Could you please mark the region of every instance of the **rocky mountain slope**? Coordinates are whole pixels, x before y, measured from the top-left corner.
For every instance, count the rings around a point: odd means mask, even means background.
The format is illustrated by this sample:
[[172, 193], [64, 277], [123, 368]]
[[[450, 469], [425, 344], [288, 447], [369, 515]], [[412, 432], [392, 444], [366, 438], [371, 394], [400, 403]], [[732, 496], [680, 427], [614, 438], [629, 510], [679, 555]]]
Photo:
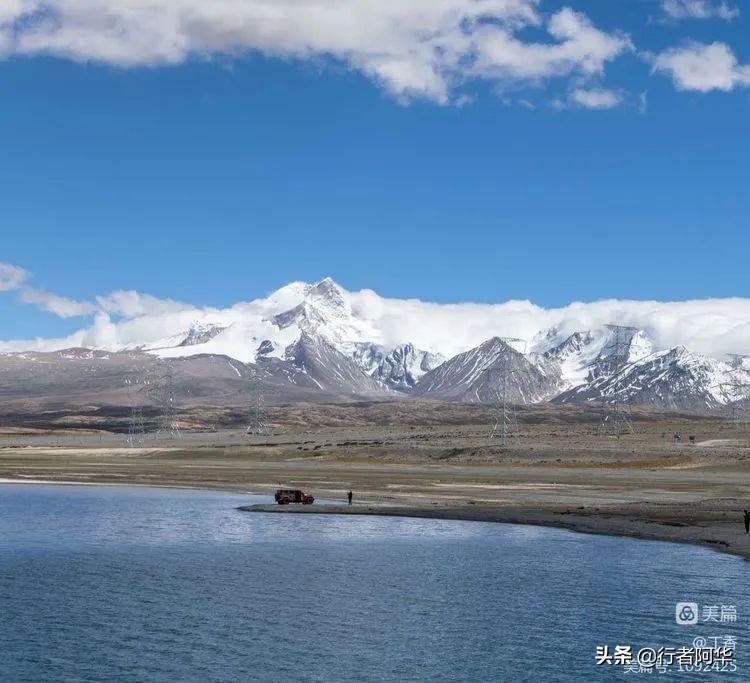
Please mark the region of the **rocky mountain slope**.
[[544, 401], [555, 395], [560, 383], [560, 378], [556, 367], [550, 364], [537, 364], [499, 338], [492, 338], [475, 348], [454, 357], [424, 375], [415, 387], [414, 394], [423, 398], [476, 403], [494, 403], [501, 399], [504, 385], [503, 376], [507, 377], [505, 384], [506, 399], [512, 402], [526, 404]]
[[419, 380], [424, 374], [437, 367], [445, 360], [440, 354], [432, 353], [415, 348], [411, 343], [402, 344], [390, 349], [367, 342], [357, 342], [342, 345], [342, 350], [354, 360], [371, 377], [384, 386], [397, 392], [408, 393], [412, 391]]
[[[354, 299], [329, 278], [315, 284], [293, 283], [260, 300], [190, 320], [187, 313], [178, 313], [173, 327], [160, 336], [107, 349], [80, 348], [44, 353], [0, 353], [0, 396], [75, 399], [124, 401], [126, 380], [143, 384], [161, 363], [172, 365], [186, 400], [243, 402], [248, 397], [248, 378], [258, 373], [274, 401], [334, 401], [409, 396], [446, 401], [477, 403], [497, 403], [504, 390], [509, 401], [526, 404], [553, 401], [559, 403], [599, 403], [617, 395], [635, 405], [698, 411], [717, 410], [750, 394], [750, 362], [701, 356], [682, 347], [658, 349], [645, 330], [629, 330], [616, 341], [615, 332], [605, 326], [565, 333], [556, 327], [538, 333], [527, 350], [508, 346], [500, 337], [492, 337], [475, 346], [450, 355], [440, 352], [454, 346], [439, 324], [414, 326], [412, 332], [422, 343], [403, 338], [394, 343], [390, 313], [378, 310], [382, 301], [374, 293]], [[393, 329], [405, 330], [402, 319]]]
[[731, 401], [731, 383], [747, 381], [742, 375], [747, 373], [736, 373], [726, 364], [694, 354], [681, 347], [655, 353], [627, 365], [618, 372], [611, 374], [602, 374], [555, 397], [554, 402], [567, 403], [596, 402], [612, 398], [616, 395], [634, 405], [650, 406], [659, 408], [700, 411], [717, 409]]

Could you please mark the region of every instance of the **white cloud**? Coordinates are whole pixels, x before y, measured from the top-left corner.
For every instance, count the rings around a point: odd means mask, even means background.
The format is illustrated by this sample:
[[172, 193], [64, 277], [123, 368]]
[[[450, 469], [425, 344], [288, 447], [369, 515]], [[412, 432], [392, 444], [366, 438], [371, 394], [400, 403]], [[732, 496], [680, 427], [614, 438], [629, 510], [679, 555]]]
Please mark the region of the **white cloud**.
[[729, 21], [739, 16], [739, 12], [738, 8], [731, 5], [723, 0], [715, 2], [711, 0], [662, 0], [662, 9], [668, 16], [674, 19], [707, 19], [716, 18]]
[[[397, 98], [421, 97], [444, 103], [454, 100], [455, 87], [471, 79], [541, 79], [572, 74], [601, 74], [606, 63], [629, 49], [629, 40], [624, 35], [607, 33], [594, 27], [586, 16], [566, 8], [548, 17], [540, 13], [540, 0], [72, 0], [5, 0], [0, 16], [0, 35], [5, 35], [6, 55], [50, 54], [79, 61], [93, 61], [125, 67], [178, 64], [193, 56], [233, 55], [251, 52], [296, 59], [331, 58], [371, 77]], [[545, 28], [551, 42], [530, 42], [519, 37], [522, 28]]]
[[622, 103], [623, 99], [622, 94], [618, 91], [603, 89], [576, 89], [570, 94], [570, 98], [573, 103], [586, 108], [595, 109], [608, 109], [616, 107]]
[[584, 303], [574, 303], [558, 308], [544, 308], [527, 301], [510, 301], [498, 304], [435, 304], [412, 300], [383, 299], [369, 290], [350, 294], [353, 311], [383, 332], [383, 343], [394, 345], [408, 340], [420, 347], [450, 356], [477, 345], [493, 335], [510, 336], [531, 340], [541, 332], [557, 326], [563, 336], [582, 330], [594, 329], [612, 322], [634, 326], [644, 330], [660, 349], [683, 345], [692, 350], [718, 356], [728, 352], [750, 352], [750, 299], [733, 298], [675, 302], [612, 300]]
[[639, 94], [637, 99], [638, 105], [638, 111], [642, 114], [646, 114], [648, 110], [648, 92], [644, 91]]
[[654, 61], [655, 71], [670, 75], [677, 89], [707, 92], [714, 90], [730, 91], [737, 87], [750, 85], [750, 66], [740, 64], [731, 49], [725, 43], [719, 42], [708, 44], [691, 42], [682, 47], [669, 49], [657, 55]]
[[191, 305], [169, 299], [162, 299], [135, 291], [123, 291], [119, 290], [104, 296], [96, 297], [96, 304], [98, 309], [104, 312], [129, 318], [145, 315], [190, 310], [195, 310]]
[[610, 34], [597, 29], [586, 16], [565, 7], [550, 17], [546, 27], [549, 34], [556, 42], [546, 43], [523, 42], [510, 32], [499, 30], [490, 24], [477, 27], [474, 39], [476, 47], [476, 62], [473, 71], [485, 77], [513, 79], [538, 79], [556, 75], [561, 76], [575, 73], [590, 76], [601, 75], [607, 62], [632, 48], [629, 38], [620, 34]]
[[29, 273], [24, 269], [16, 265], [5, 263], [0, 263], [0, 291], [11, 291], [19, 289], [29, 276]]
[[91, 314], [96, 311], [96, 306], [89, 302], [83, 302], [74, 300], [40, 289], [29, 287], [24, 287], [20, 292], [19, 298], [25, 303], [36, 305], [40, 309], [54, 314], [63, 318], [77, 317]]
[[101, 313], [128, 318], [149, 315], [157, 315], [165, 313], [196, 310], [194, 306], [169, 299], [163, 299], [133, 291], [115, 291], [105, 296], [97, 296], [94, 302], [74, 300], [46, 290], [25, 284], [32, 275], [27, 270], [14, 264], [0, 263], [0, 291], [17, 291], [19, 299], [24, 303], [34, 305], [42, 310], [64, 318], [78, 317]]

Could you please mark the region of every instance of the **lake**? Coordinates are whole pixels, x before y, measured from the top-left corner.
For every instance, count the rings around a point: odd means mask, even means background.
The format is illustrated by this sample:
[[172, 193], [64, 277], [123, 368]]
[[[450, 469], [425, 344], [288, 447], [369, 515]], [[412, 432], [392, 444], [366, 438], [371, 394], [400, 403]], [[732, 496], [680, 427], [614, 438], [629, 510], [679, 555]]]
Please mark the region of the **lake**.
[[[621, 665], [595, 665], [596, 646], [690, 647], [696, 637], [719, 644], [736, 640], [736, 673], [666, 673], [666, 677], [696, 680], [747, 680], [746, 657], [750, 619], [750, 565], [739, 559], [693, 546], [581, 534], [539, 527], [420, 519], [309, 515], [264, 515], [235, 511], [237, 505], [265, 501], [255, 496], [169, 489], [2, 484], [0, 492], [0, 681], [275, 681], [595, 681], [648, 678]], [[687, 626], [675, 623], [676, 602], [697, 602], [699, 624]], [[727, 621], [734, 607], [738, 621]]]

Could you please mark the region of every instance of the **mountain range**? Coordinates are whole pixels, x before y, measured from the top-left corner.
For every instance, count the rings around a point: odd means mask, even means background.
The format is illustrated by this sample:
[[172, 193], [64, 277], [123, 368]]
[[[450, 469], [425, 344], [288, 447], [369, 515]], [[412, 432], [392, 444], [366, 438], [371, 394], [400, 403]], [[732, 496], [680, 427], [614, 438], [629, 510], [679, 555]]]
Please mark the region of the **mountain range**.
[[[628, 328], [618, 332], [607, 326], [564, 332], [556, 327], [539, 331], [528, 343], [495, 336], [456, 354], [445, 353], [452, 345], [436, 336], [433, 343], [419, 345], [408, 339], [386, 344], [385, 321], [380, 328], [353, 308], [344, 291], [329, 277], [315, 284], [293, 283], [273, 293], [259, 305], [205, 314], [160, 338], [138, 340], [105, 348], [72, 349], [53, 352], [17, 352], [0, 354], [0, 381], [11, 382], [23, 378], [27, 387], [37, 383], [51, 391], [54, 378], [79, 387], [84, 396], [87, 386], [120, 388], [124, 377], [131, 377], [168, 362], [192, 398], [242, 396], [250, 377], [259, 377], [278, 400], [337, 400], [415, 396], [422, 399], [476, 403], [494, 403], [505, 398], [514, 403], [597, 403], [617, 395], [635, 405], [694, 411], [713, 411], [744, 398], [750, 382], [750, 363], [743, 358], [721, 359], [695, 353], [683, 347], [657, 348], [644, 330]], [[420, 330], [419, 338], [424, 342], [425, 330]], [[39, 387], [30, 391], [43, 394]]]

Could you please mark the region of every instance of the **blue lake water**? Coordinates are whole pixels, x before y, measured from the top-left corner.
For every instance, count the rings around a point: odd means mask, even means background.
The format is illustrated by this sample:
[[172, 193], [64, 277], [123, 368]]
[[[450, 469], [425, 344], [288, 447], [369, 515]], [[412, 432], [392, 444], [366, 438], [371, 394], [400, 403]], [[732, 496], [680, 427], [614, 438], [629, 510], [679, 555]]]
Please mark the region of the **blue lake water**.
[[[750, 566], [739, 559], [691, 546], [576, 534], [561, 530], [510, 525], [371, 517], [266, 515], [237, 512], [234, 506], [258, 500], [234, 494], [142, 488], [27, 485], [0, 485], [0, 680], [5, 681], [527, 681], [637, 680], [651, 676], [697, 680], [750, 680], [746, 652], [750, 639]], [[696, 637], [737, 639], [736, 673], [626, 673], [624, 667], [594, 665], [597, 645], [690, 646]], [[701, 621], [693, 627], [675, 624], [675, 602], [691, 601], [703, 606], [735, 606], [738, 622]]]

